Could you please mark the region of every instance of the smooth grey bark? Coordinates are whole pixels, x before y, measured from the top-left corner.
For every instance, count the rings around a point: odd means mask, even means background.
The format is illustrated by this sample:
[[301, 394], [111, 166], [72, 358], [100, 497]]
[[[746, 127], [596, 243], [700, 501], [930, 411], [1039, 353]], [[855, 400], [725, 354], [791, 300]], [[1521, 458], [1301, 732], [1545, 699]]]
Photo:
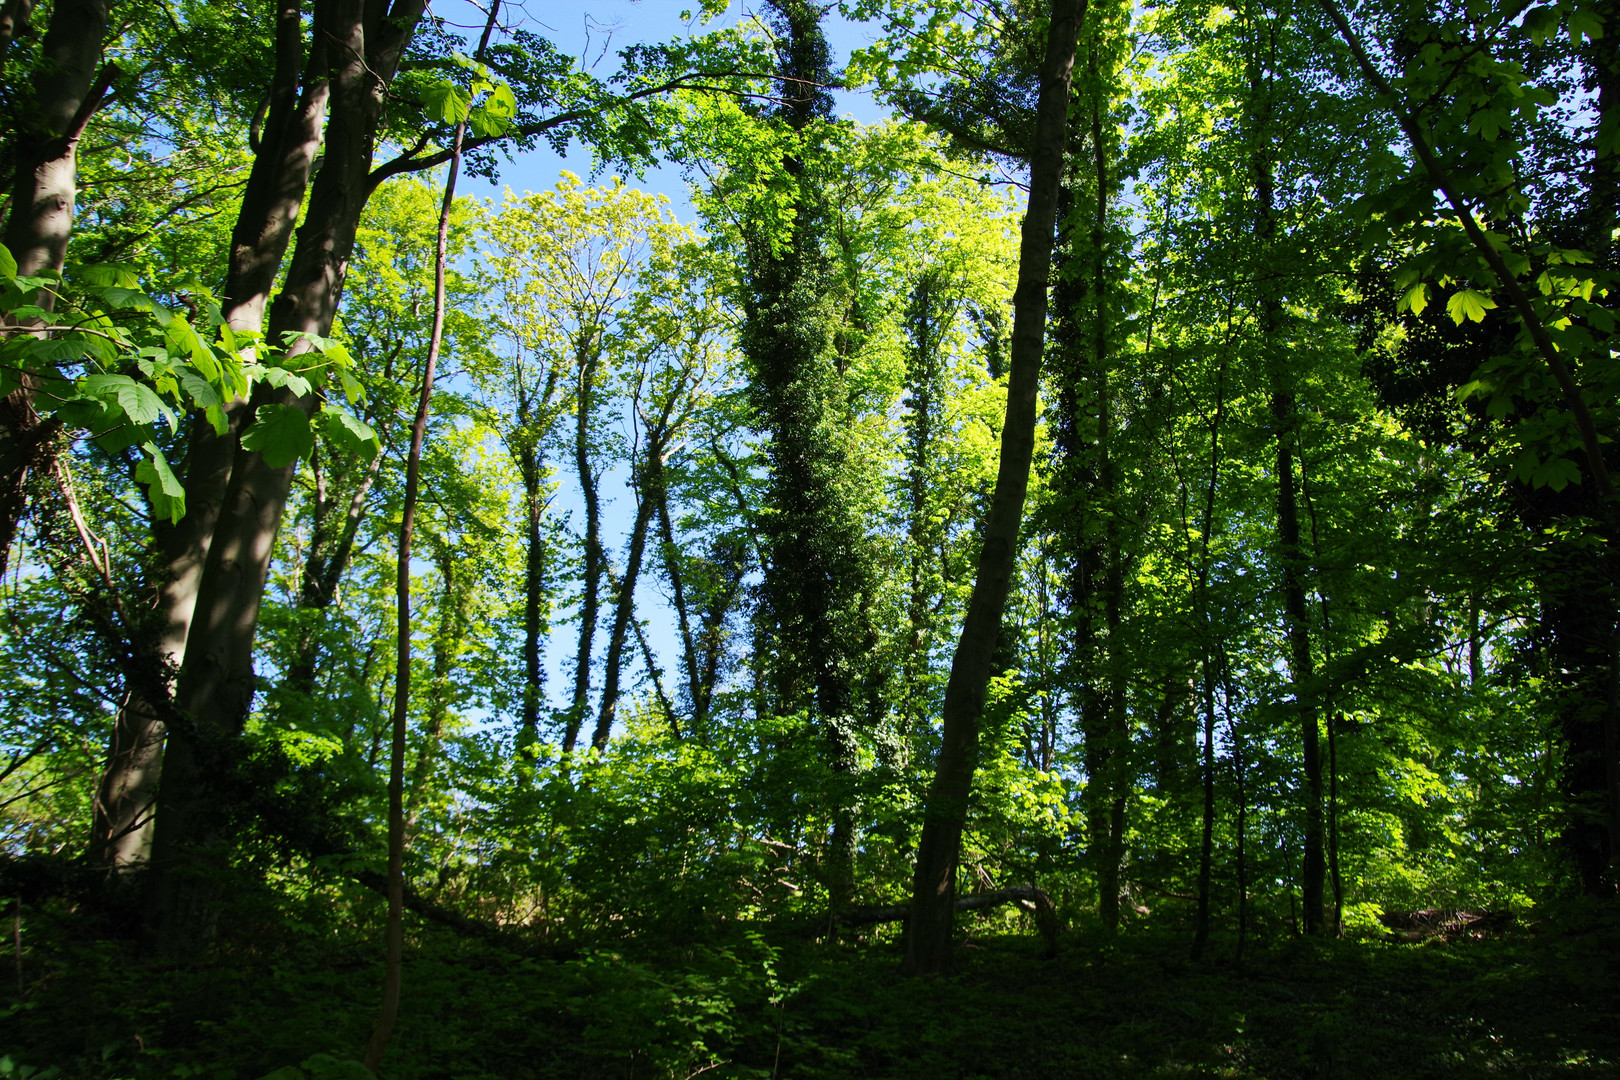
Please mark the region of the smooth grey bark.
[[925, 805], [925, 818], [916, 864], [903, 970], [910, 973], [942, 973], [951, 967], [956, 871], [978, 752], [979, 730], [1003, 611], [1010, 586], [1033, 453], [1037, 400], [1047, 312], [1047, 294], [1059, 195], [1064, 165], [1070, 83], [1085, 0], [1053, 0], [1040, 82], [1028, 208], [1022, 224], [1018, 285], [1015, 294], [1008, 397], [997, 479], [985, 525], [974, 587], [953, 661], [944, 701], [942, 742]]

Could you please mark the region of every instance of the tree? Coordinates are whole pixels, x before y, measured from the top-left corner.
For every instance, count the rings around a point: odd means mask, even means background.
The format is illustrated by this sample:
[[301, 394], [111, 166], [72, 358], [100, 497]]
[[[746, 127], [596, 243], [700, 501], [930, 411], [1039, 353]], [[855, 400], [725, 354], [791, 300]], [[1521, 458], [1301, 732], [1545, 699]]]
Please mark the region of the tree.
[[1024, 221], [1014, 322], [1007, 416], [1002, 432], [1002, 455], [973, 592], [945, 694], [943, 740], [928, 795], [923, 835], [918, 849], [905, 966], [912, 973], [939, 972], [949, 967], [958, 851], [976, 762], [979, 718], [982, 714], [994, 647], [1009, 586], [1033, 451], [1037, 390], [1047, 305], [1047, 283], [1064, 155], [1070, 77], [1084, 9], [1072, 0], [1055, 0], [1048, 25], [1031, 165], [1030, 206]]

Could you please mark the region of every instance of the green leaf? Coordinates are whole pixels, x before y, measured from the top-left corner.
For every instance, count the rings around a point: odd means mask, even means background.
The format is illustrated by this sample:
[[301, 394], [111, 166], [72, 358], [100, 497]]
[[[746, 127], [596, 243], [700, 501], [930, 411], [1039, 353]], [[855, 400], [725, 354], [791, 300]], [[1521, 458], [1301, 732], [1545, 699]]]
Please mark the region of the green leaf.
[[515, 97], [510, 87], [503, 83], [491, 87], [490, 95], [470, 114], [469, 121], [476, 135], [483, 136], [500, 135], [506, 131], [516, 114], [517, 106]]
[[467, 117], [471, 101], [470, 96], [450, 82], [441, 80], [430, 84], [423, 90], [423, 103], [429, 116], [436, 118], [448, 125], [453, 125]]
[[1530, 471], [1530, 482], [1533, 487], [1547, 487], [1556, 492], [1561, 491], [1571, 483], [1580, 483], [1580, 470], [1578, 465], [1569, 458], [1560, 456], [1547, 461], [1537, 463]]
[[270, 385], [277, 388], [285, 388], [300, 396], [308, 396], [312, 390], [312, 386], [309, 380], [285, 368], [273, 367], [266, 370], [265, 379]]
[[272, 468], [281, 468], [300, 458], [307, 456], [313, 448], [314, 438], [307, 416], [302, 410], [292, 406], [266, 404], [258, 407], [255, 421], [242, 435], [241, 445], [250, 451], [260, 453]]
[[124, 375], [91, 375], [81, 380], [81, 386], [85, 392], [100, 398], [111, 399], [132, 423], [145, 426], [154, 423], [160, 418], [167, 419], [172, 428], [177, 428], [177, 420], [174, 414], [152, 389]]
[[381, 452], [380, 439], [367, 424], [343, 410], [328, 407], [322, 410], [321, 415], [325, 435], [341, 452], [362, 457], [369, 462]]
[[0, 277], [10, 281], [15, 280], [18, 268], [17, 262], [9, 250], [4, 245], [0, 243]]
[[1465, 321], [1482, 322], [1487, 310], [1497, 308], [1496, 303], [1487, 295], [1476, 290], [1462, 289], [1453, 294], [1447, 304], [1447, 311], [1459, 326]]
[[167, 462], [160, 448], [153, 443], [144, 443], [141, 448], [146, 457], [136, 465], [136, 480], [150, 487], [149, 493], [154, 511], [160, 519], [179, 522], [186, 512], [184, 488]]
[[358, 404], [364, 400], [365, 394], [363, 386], [354, 377], [348, 367], [340, 367], [338, 370], [341, 383], [345, 394], [351, 404]]
[[1407, 290], [1397, 304], [1397, 312], [1404, 310], [1410, 310], [1415, 315], [1421, 315], [1427, 306], [1426, 283], [1419, 282]]
[[1588, 10], [1579, 9], [1568, 12], [1568, 28], [1570, 40], [1573, 45], [1579, 45], [1583, 36], [1595, 41], [1603, 37], [1602, 19]]
[[189, 372], [180, 372], [179, 377], [180, 384], [194, 404], [205, 409], [223, 405], [223, 399], [213, 384], [202, 378]]

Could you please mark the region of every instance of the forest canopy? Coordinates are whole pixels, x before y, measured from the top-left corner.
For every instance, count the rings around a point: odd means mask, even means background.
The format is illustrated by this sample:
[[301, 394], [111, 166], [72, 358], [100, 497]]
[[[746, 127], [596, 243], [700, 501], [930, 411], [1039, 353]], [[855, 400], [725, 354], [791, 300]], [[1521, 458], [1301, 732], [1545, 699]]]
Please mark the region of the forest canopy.
[[[1614, 2], [965, 0], [767, 0], [740, 14], [708, 2], [670, 39], [576, 58], [520, 4], [431, 8], [420, 0], [5, 0], [0, 23], [0, 612], [0, 897], [9, 908], [16, 975], [0, 1076], [675, 1075], [952, 1075], [848, 1017], [925, 1015], [911, 976], [958, 978], [973, 940], [1004, 942], [1007, 980], [1083, 962], [1096, 985], [1152, 997], [1131, 972], [1173, 970], [1208, 1033], [1137, 1059], [1102, 1051], [1040, 1075], [1324, 1075], [1359, 1021], [1340, 1011], [1296, 1038], [1227, 1031], [1212, 966], [1308, 947], [1320, 973], [1419, 943], [1475, 942], [1506, 974], [1595, 947], [1608, 966], [1500, 992], [1572, 1003], [1532, 1052], [1500, 1032], [1433, 1068], [1366, 1059], [1350, 1075], [1473, 1075], [1499, 1067], [1614, 1066], [1620, 883], [1620, 367], [1613, 330], [1620, 289], [1620, 24]], [[542, 145], [583, 155], [546, 190], [458, 195], [468, 176], [494, 182]], [[481, 968], [477, 1024], [422, 1028]], [[644, 189], [652, 167], [684, 177], [684, 201]], [[855, 93], [888, 116], [868, 125], [837, 111]], [[271, 971], [303, 1011], [266, 1004]], [[939, 1008], [975, 1008], [959, 980]]]

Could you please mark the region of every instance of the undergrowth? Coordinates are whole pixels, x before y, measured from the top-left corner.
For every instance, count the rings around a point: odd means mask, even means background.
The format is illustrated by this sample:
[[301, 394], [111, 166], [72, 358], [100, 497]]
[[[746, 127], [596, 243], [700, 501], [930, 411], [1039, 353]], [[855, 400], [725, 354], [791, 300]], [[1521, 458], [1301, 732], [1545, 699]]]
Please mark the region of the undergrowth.
[[[701, 943], [645, 939], [584, 948], [562, 960], [525, 957], [421, 925], [414, 926], [399, 1027], [380, 1074], [390, 1080], [576, 1080], [580, 1078], [883, 1078], [889, 1080], [1154, 1077], [1308, 1078], [1431, 1078], [1620, 1076], [1620, 933], [1613, 918], [1585, 909], [1500, 939], [1415, 944], [1287, 938], [1249, 948], [1242, 964], [1233, 961], [1233, 941], [1217, 941], [1205, 963], [1188, 963], [1185, 931], [1146, 927], [1116, 937], [1070, 934], [1057, 960], [1041, 960], [1039, 940], [1018, 935], [974, 936], [960, 949], [961, 971], [948, 979], [902, 979], [894, 941], [826, 943], [722, 932]], [[365, 1075], [353, 1063], [370, 1031], [381, 977], [371, 930], [308, 917], [238, 926], [204, 964], [147, 963], [123, 942], [83, 936], [85, 922], [66, 910], [40, 910], [25, 925], [27, 947], [0, 1011], [0, 1077], [19, 1080], [326, 1080]]]

